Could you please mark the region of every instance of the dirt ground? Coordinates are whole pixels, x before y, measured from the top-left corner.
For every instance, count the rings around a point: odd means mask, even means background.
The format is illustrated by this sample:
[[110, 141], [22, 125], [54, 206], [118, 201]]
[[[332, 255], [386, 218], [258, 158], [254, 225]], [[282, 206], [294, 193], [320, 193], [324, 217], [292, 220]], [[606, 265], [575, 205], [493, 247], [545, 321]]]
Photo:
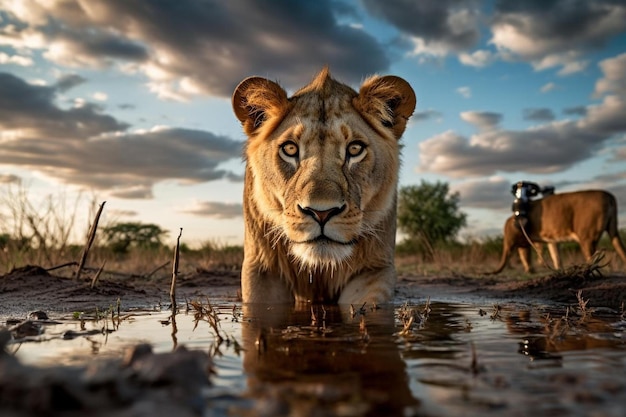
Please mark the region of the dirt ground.
[[[0, 317], [22, 318], [34, 311], [66, 313], [93, 311], [97, 308], [101, 311], [117, 304], [119, 298], [123, 310], [135, 308], [168, 308], [170, 303], [169, 293], [171, 277], [146, 278], [130, 276], [102, 276], [93, 289], [89, 280], [75, 280], [50, 273], [38, 266], [25, 266], [0, 277]], [[454, 300], [470, 302], [512, 301], [527, 303], [577, 303], [576, 293], [581, 289], [584, 300], [589, 300], [589, 306], [610, 308], [620, 311], [626, 301], [626, 275], [613, 273], [609, 275], [591, 274], [587, 276], [576, 276], [557, 274], [521, 279], [513, 279], [505, 274], [496, 276], [422, 276], [404, 273], [399, 276], [395, 301], [420, 300], [429, 297], [434, 300]], [[179, 301], [205, 298], [238, 301], [239, 271], [199, 271], [178, 277], [176, 294]]]

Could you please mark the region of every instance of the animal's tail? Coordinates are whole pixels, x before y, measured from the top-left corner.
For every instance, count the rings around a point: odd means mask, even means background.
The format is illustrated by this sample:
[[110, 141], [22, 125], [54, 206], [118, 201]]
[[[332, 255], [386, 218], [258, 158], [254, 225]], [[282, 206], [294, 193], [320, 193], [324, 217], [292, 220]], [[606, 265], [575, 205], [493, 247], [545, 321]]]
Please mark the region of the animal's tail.
[[611, 240], [611, 243], [615, 250], [622, 260], [625, 265], [626, 263], [626, 249], [620, 237], [618, 226], [618, 220], [617, 216], [618, 212], [617, 203], [615, 198], [612, 194], [609, 203], [608, 218], [608, 222], [606, 230]]
[[510, 255], [510, 250], [505, 249], [504, 248], [499, 266], [495, 269], [496, 270], [484, 272], [485, 275], [494, 275], [498, 274], [503, 271], [503, 270], [506, 266], [508, 262], [508, 259]]

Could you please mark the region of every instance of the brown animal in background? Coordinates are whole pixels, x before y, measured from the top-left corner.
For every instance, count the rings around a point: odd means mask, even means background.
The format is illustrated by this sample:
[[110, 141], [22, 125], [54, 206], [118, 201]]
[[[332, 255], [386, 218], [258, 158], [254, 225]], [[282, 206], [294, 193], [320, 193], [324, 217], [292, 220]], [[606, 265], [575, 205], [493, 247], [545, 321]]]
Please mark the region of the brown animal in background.
[[[585, 258], [588, 262], [596, 250], [597, 244], [602, 234], [606, 231], [615, 250], [626, 265], [626, 250], [620, 238], [618, 230], [617, 205], [615, 197], [606, 191], [596, 190], [583, 191], [555, 194], [529, 202], [529, 208], [527, 218], [525, 229], [527, 235], [534, 244], [540, 244], [547, 243], [554, 267], [558, 269], [562, 268], [558, 246], [558, 242], [577, 241]], [[533, 272], [530, 256], [531, 245], [520, 227], [518, 220], [514, 215], [506, 220], [504, 228], [503, 250], [500, 265], [492, 274], [500, 273], [504, 269], [513, 250], [517, 248], [522, 263], [526, 272]]]
[[241, 82], [232, 96], [233, 109], [248, 137], [245, 149], [246, 168], [244, 186], [244, 257], [241, 280], [243, 301], [260, 303], [331, 302], [358, 304], [387, 302], [391, 299], [396, 281], [394, 262], [397, 187], [401, 146], [398, 142], [416, 105], [415, 93], [405, 80], [394, 76], [373, 76], [364, 81], [358, 93], [348, 86], [333, 79], [325, 67], [308, 86], [299, 89], [291, 98], [277, 83], [258, 77], [251, 77]]

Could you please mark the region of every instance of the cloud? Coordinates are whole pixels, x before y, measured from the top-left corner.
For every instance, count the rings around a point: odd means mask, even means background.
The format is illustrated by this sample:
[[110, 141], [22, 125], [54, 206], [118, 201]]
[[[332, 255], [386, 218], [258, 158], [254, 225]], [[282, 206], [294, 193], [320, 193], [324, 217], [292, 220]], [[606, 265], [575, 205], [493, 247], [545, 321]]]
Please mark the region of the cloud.
[[491, 51], [485, 50], [478, 50], [472, 53], [461, 52], [458, 56], [461, 63], [467, 66], [470, 66], [478, 68], [482, 68], [491, 65], [497, 58], [496, 54], [492, 53]]
[[579, 120], [578, 125], [581, 130], [599, 132], [608, 135], [626, 132], [626, 119], [623, 114], [626, 114], [626, 103], [623, 97], [611, 95], [605, 97], [600, 104], [587, 107], [587, 114], [585, 118]]
[[479, 27], [480, 19], [479, 3], [475, 1], [447, 0], [424, 0], [416, 1], [394, 0], [363, 0], [364, 7], [371, 15], [382, 19], [393, 25], [412, 41], [416, 47], [413, 53], [420, 54], [444, 55], [448, 53], [468, 50], [476, 44], [480, 37]]
[[101, 101], [105, 101], [108, 99], [108, 95], [106, 93], [102, 92], [94, 92], [92, 96], [94, 100]]
[[[497, 129], [485, 130], [468, 137], [449, 131], [434, 136], [420, 143], [420, 171], [437, 173], [457, 178], [471, 176], [491, 176], [504, 172], [549, 173], [561, 172], [593, 156], [600, 151], [606, 142], [615, 135], [626, 133], [626, 95], [621, 86], [626, 73], [613, 72], [624, 64], [620, 56], [603, 61], [599, 64], [603, 75], [601, 80], [610, 80], [610, 87], [605, 87], [601, 90], [608, 93], [599, 104], [574, 109], [581, 117], [576, 120], [556, 121], [553, 111], [546, 109], [527, 109], [524, 116], [530, 120], [547, 122], [525, 130], [513, 130]], [[461, 117], [478, 125], [480, 112], [466, 112]]]
[[560, 76], [582, 71], [589, 63], [581, 58], [584, 52], [606, 44], [611, 38], [626, 30], [626, 4], [610, 0], [592, 0], [573, 3], [569, 0], [541, 1], [531, 1], [503, 0], [497, 2], [491, 25], [492, 36], [490, 43], [496, 46], [502, 55], [511, 59], [519, 59], [530, 62], [538, 70], [560, 67]]
[[549, 82], [541, 87], [540, 90], [542, 93], [546, 93], [552, 91], [556, 88], [556, 84], [552, 82]]
[[[382, 46], [371, 36], [354, 25], [340, 23], [334, 15], [349, 16], [353, 10], [348, 4], [327, 0], [311, 2], [261, 2], [254, 0], [229, 1], [209, 0], [178, 0], [174, 2], [154, 2], [150, 0], [102, 0], [51, 2], [23, 0], [23, 6], [6, 14], [10, 22], [0, 34], [0, 44], [42, 51], [47, 59], [63, 66], [99, 68], [118, 65], [128, 72], [140, 73], [147, 77], [149, 88], [162, 97], [184, 100], [198, 94], [229, 97], [237, 83], [247, 76], [271, 74], [289, 88], [298, 87], [310, 80], [316, 70], [328, 63], [333, 74], [344, 81], [358, 83], [363, 76], [388, 69], [389, 61]], [[8, 25], [14, 29], [6, 34]]]
[[528, 108], [523, 110], [523, 116], [524, 120], [531, 121], [552, 121], [556, 119], [554, 113], [551, 109], [545, 108]]
[[615, 57], [603, 60], [599, 64], [604, 76], [596, 82], [594, 93], [594, 97], [599, 97], [605, 94], [610, 93], [618, 94], [625, 98], [626, 94], [626, 53], [624, 53]]
[[64, 90], [63, 80], [59, 83], [63, 86], [50, 87], [30, 85], [20, 78], [8, 73], [0, 73], [0, 113], [2, 117], [0, 121], [0, 127], [5, 135], [12, 133], [51, 142], [55, 139], [61, 140], [77, 136], [88, 137], [107, 132], [126, 130], [128, 125], [100, 112], [97, 107], [89, 104], [83, 106], [65, 110], [57, 107], [54, 103], [57, 92]]
[[496, 128], [502, 119], [502, 114], [493, 112], [467, 111], [460, 114], [462, 120], [474, 125], [480, 130], [488, 130]]
[[563, 109], [563, 113], [567, 115], [572, 115], [585, 116], [587, 113], [587, 107], [583, 106], [573, 106], [575, 107], [571, 107], [565, 108]]
[[410, 120], [413, 122], [426, 121], [426, 120], [439, 119], [442, 117], [442, 113], [438, 111], [431, 109], [427, 109], [429, 110], [422, 111], [418, 111], [416, 112], [412, 115]]
[[461, 206], [469, 208], [490, 209], [498, 210], [505, 209], [510, 209], [513, 198], [510, 193], [512, 182], [501, 177], [492, 177], [487, 179], [468, 181], [457, 183], [451, 186], [451, 191], [459, 193]]
[[471, 88], [467, 86], [463, 86], [456, 89], [456, 92], [466, 99], [471, 98], [472, 92], [471, 93]]
[[34, 65], [32, 58], [18, 55], [9, 55], [3, 52], [0, 52], [0, 65], [12, 64], [25, 67]]
[[170, 127], [158, 127], [148, 130], [129, 132], [128, 125], [102, 112], [98, 106], [85, 102], [79, 107], [63, 109], [54, 104], [59, 87], [51, 87], [31, 85], [11, 74], [0, 73], [0, 112], [3, 116], [0, 120], [0, 164], [20, 166], [41, 172], [60, 181], [96, 189], [108, 189], [114, 195], [124, 198], [152, 198], [152, 185], [162, 181], [172, 179], [184, 184], [195, 183], [224, 178], [232, 178], [238, 175], [219, 168], [221, 162], [240, 157], [243, 143], [205, 131]]
[[116, 218], [117, 217], [135, 217], [139, 215], [139, 212], [138, 212], [134, 210], [126, 210], [120, 209], [110, 208], [106, 211], [108, 211], [109, 216]]
[[437, 173], [457, 178], [471, 176], [489, 176], [504, 172], [515, 172], [552, 173], [561, 171], [590, 156], [597, 150], [606, 136], [601, 134], [584, 134], [580, 132], [574, 122], [556, 122], [523, 131], [499, 130], [484, 131], [470, 137], [466, 137], [449, 131], [432, 137], [419, 144], [420, 154], [420, 170]]
[[57, 82], [55, 86], [58, 91], [63, 93], [73, 88], [86, 82], [87, 80], [83, 77], [79, 75], [75, 74], [67, 74], [60, 77]]
[[229, 219], [241, 217], [243, 216], [243, 207], [241, 203], [230, 203], [206, 201], [196, 201], [189, 207], [180, 210], [181, 212], [207, 217], [212, 217], [220, 219]]

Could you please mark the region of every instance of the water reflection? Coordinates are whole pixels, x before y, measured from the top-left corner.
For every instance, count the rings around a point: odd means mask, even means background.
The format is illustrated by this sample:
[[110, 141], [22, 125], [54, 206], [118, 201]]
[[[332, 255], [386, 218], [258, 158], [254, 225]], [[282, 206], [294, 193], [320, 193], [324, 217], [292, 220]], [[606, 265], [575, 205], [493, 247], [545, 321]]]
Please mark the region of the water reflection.
[[[223, 405], [224, 414], [265, 416], [300, 415], [443, 415], [465, 416], [536, 415], [586, 415], [601, 410], [597, 415], [622, 416], [624, 410], [611, 404], [626, 404], [626, 322], [622, 313], [594, 311], [585, 315], [572, 310], [513, 304], [495, 306], [457, 303], [433, 302], [426, 313], [424, 302], [410, 306], [418, 311], [408, 331], [403, 333], [402, 306], [351, 312], [349, 308], [315, 306], [312, 310], [297, 311], [289, 306], [244, 306], [212, 302], [224, 340], [220, 343], [211, 324], [204, 321], [197, 322], [193, 314], [180, 312], [174, 316], [166, 312], [128, 314], [113, 330], [103, 321], [60, 320], [35, 323], [41, 326], [36, 335], [13, 340], [8, 349], [23, 361], [37, 365], [86, 364], [97, 358], [118, 357], [128, 345], [151, 343], [156, 351], [165, 352], [179, 346], [206, 351], [215, 361], [214, 391], [207, 403], [207, 410], [214, 411]], [[19, 323], [10, 327], [19, 336]]]
[[308, 414], [313, 410], [333, 415], [341, 412], [350, 415], [400, 415], [406, 407], [415, 406], [419, 403], [411, 393], [405, 364], [395, 343], [394, 309], [384, 308], [353, 314], [348, 310], [333, 306], [314, 306], [311, 311], [296, 310], [289, 306], [245, 305], [243, 309], [242, 340], [245, 352], [243, 364], [248, 380], [248, 386], [252, 396], [261, 399], [268, 415]]

